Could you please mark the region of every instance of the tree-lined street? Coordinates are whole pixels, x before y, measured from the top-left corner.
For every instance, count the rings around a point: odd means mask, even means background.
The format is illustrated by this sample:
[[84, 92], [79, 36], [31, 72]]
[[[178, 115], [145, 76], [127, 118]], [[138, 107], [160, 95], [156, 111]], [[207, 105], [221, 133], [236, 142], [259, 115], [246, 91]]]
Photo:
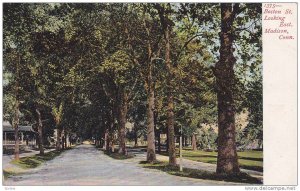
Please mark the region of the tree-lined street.
[[[131, 184], [169, 184], [174, 180], [174, 184], [186, 184], [190, 181], [196, 184], [206, 183], [203, 179], [240, 181], [255, 183], [261, 181], [244, 172], [244, 168], [263, 172], [262, 157], [250, 156], [257, 151], [262, 156], [263, 143], [262, 106], [262, 24], [261, 19], [262, 5], [258, 3], [3, 3], [3, 118], [8, 126], [10, 145], [5, 146], [5, 154], [14, 152], [14, 164], [33, 166], [31, 159], [36, 166], [42, 164], [35, 173], [13, 176], [17, 184], [110, 184], [114, 185]], [[214, 159], [204, 161], [212, 166], [208, 169], [186, 169], [186, 173], [178, 169], [179, 144], [194, 151], [200, 150], [209, 153], [200, 156], [202, 162], [205, 157]], [[140, 158], [150, 168], [160, 168], [174, 175], [198, 178], [199, 181], [175, 177], [141, 168], [128, 162]], [[120, 161], [111, 160], [90, 146], [82, 145], [69, 151], [70, 146], [78, 144], [87, 139], [107, 155], [128, 160]], [[20, 153], [29, 148], [39, 150], [39, 154], [28, 160], [20, 157]], [[130, 147], [144, 147], [146, 154], [130, 159]], [[56, 149], [49, 157], [45, 152], [46, 148]], [[251, 151], [242, 159], [237, 152]], [[159, 160], [160, 154], [164, 154], [167, 158], [164, 163]], [[159, 175], [146, 178], [147, 171]], [[27, 131], [21, 132], [21, 125], [29, 127]], [[16, 173], [3, 169], [8, 174]], [[30, 138], [32, 145], [28, 144]]]
[[115, 185], [155, 185], [160, 186], [167, 185], [171, 186], [180, 185], [229, 185], [233, 185], [238, 183], [233, 183], [221, 181], [202, 180], [182, 177], [173, 176], [161, 171], [143, 168], [137, 163], [146, 155], [137, 156], [137, 158], [125, 160], [116, 160], [109, 157], [91, 145], [80, 145], [75, 148], [65, 152], [61, 155], [51, 161], [47, 162], [40, 167], [22, 175], [14, 176], [4, 181], [4, 185], [10, 185], [14, 186], [23, 185], [31, 186], [38, 185], [42, 186], [53, 185], [67, 186], [76, 185], [94, 185], [101, 186], [108, 185], [106, 186]]

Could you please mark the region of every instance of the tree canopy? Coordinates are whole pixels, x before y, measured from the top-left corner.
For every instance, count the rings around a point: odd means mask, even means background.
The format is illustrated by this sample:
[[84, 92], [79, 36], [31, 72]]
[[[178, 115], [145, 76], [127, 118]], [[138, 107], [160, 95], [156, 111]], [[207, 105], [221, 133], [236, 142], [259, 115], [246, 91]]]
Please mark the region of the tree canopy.
[[[262, 63], [261, 14], [261, 4], [244, 3], [71, 3], [4, 3], [3, 11], [3, 59], [4, 119], [13, 123], [17, 133], [17, 126], [22, 123], [37, 124], [40, 152], [42, 153], [46, 138], [56, 129], [57, 133], [56, 148], [62, 149], [67, 136], [75, 135], [84, 139], [95, 139], [98, 146], [103, 144], [108, 153], [115, 144], [119, 145], [119, 153], [126, 155], [126, 141], [147, 137], [147, 162], [156, 161], [156, 140], [160, 138], [160, 134], [167, 134], [167, 147], [171, 166], [176, 164], [175, 141], [174, 137], [182, 135], [187, 138], [195, 135], [199, 148], [218, 150], [218, 172], [227, 173], [236, 172], [239, 167], [230, 169], [230, 164], [221, 159], [228, 157], [228, 153], [220, 152], [229, 148], [235, 151], [257, 139], [262, 148]], [[246, 110], [248, 114], [246, 127], [241, 130], [235, 128], [235, 116]], [[132, 131], [128, 130], [126, 123], [132, 123]]]

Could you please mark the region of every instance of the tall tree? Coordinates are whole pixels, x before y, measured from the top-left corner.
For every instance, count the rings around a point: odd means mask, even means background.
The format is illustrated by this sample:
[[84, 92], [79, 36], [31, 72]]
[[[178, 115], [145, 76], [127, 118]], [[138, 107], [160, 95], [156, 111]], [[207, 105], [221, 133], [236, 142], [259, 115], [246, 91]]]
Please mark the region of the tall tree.
[[24, 93], [22, 89], [20, 88], [22, 84], [22, 79], [26, 77], [23, 72], [26, 71], [26, 56], [28, 52], [30, 41], [29, 35], [32, 29], [33, 16], [31, 7], [29, 4], [13, 3], [5, 3], [3, 8], [4, 14], [3, 20], [4, 56], [4, 73], [8, 74], [7, 82], [4, 94], [4, 97], [9, 96], [13, 98], [11, 103], [9, 103], [13, 105], [13, 109], [10, 114], [12, 122], [12, 125], [15, 131], [15, 159], [18, 160], [19, 158], [19, 129], [18, 129], [20, 118], [20, 103], [25, 98], [23, 97]]
[[[144, 85], [147, 95], [147, 133], [147, 156], [146, 160], [149, 162], [152, 162], [156, 160], [155, 149], [155, 129], [154, 125], [155, 97], [155, 77], [154, 70], [156, 62], [160, 55], [161, 50], [160, 46], [162, 34], [158, 15], [152, 4], [136, 4], [138, 5], [129, 6], [129, 11], [130, 17], [129, 23], [131, 23], [132, 27], [126, 29], [125, 32], [128, 36], [127, 41], [130, 54], [132, 61], [138, 66], [139, 76], [143, 81]], [[131, 30], [134, 28], [136, 30]]]
[[233, 54], [234, 50], [233, 45], [234, 36], [233, 38], [233, 23], [236, 13], [236, 7], [240, 6], [236, 3], [234, 7], [229, 3], [221, 3], [221, 21], [220, 44], [221, 42], [220, 51], [220, 60], [216, 64], [214, 69], [214, 73], [216, 77], [217, 90], [218, 104], [218, 126], [219, 130], [218, 134], [218, 150], [217, 173], [236, 173], [240, 171], [239, 168], [236, 148], [235, 135], [235, 109], [232, 90], [234, 85], [234, 71], [233, 67], [236, 60]]
[[[250, 4], [243, 5], [239, 3], [232, 4], [228, 3], [221, 3], [221, 32], [219, 33], [220, 39], [220, 58], [213, 69], [214, 74], [216, 78], [218, 109], [218, 152], [217, 173], [226, 173], [228, 174], [240, 172], [238, 163], [236, 147], [235, 130], [235, 117], [237, 106], [235, 103], [236, 96], [235, 98], [234, 90], [236, 90], [237, 84], [234, 67], [237, 59], [234, 55], [235, 48], [233, 46], [234, 40], [243, 39], [240, 31], [246, 30], [253, 26], [252, 31], [247, 33], [251, 40], [249, 42], [254, 42], [259, 41], [260, 35], [261, 34], [259, 29], [257, 30], [255, 25], [261, 12], [260, 5]], [[248, 27], [238, 28], [236, 23], [242, 23], [249, 26]], [[243, 54], [238, 56], [244, 58], [245, 52]], [[244, 12], [244, 17], [239, 15]]]
[[168, 140], [169, 163], [171, 165], [176, 165], [176, 155], [175, 140], [174, 119], [174, 105], [173, 84], [174, 86], [173, 78], [174, 74], [173, 73], [173, 69], [171, 59], [171, 35], [173, 22], [170, 18], [172, 11], [171, 5], [172, 4], [168, 3], [166, 4], [155, 4], [155, 6], [158, 11], [162, 28], [163, 34], [164, 32], [165, 48], [164, 52], [165, 54], [165, 64], [168, 72], [166, 81], [167, 97], [167, 104], [168, 102], [167, 111], [167, 118]]

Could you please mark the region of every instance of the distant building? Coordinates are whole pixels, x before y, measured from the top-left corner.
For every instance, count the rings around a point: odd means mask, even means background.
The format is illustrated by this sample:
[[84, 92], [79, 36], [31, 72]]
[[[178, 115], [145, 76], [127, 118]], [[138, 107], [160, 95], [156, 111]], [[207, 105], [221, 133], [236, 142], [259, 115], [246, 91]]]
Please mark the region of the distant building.
[[[19, 134], [20, 146], [23, 147], [36, 147], [36, 133], [33, 129], [32, 126], [25, 126], [19, 125]], [[3, 121], [3, 149], [10, 149], [14, 148], [15, 142], [15, 130], [9, 122], [5, 121]]]

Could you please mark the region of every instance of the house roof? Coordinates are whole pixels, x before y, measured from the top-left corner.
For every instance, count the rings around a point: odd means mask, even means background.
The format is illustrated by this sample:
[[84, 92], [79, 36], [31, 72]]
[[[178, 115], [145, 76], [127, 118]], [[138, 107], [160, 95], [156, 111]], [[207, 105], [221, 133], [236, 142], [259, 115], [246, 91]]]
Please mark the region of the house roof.
[[[14, 129], [10, 123], [6, 121], [3, 121], [3, 132], [14, 132]], [[27, 126], [19, 125], [19, 131], [22, 132], [35, 132], [32, 127], [33, 126]]]

